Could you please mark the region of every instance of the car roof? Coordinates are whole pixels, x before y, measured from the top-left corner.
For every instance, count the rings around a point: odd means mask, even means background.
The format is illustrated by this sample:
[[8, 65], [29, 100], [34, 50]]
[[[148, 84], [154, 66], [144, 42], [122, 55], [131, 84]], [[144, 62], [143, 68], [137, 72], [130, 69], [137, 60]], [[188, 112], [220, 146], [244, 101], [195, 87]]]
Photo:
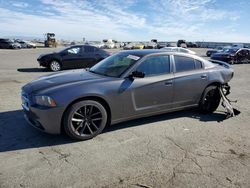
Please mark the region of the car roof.
[[193, 58], [197, 60], [202, 61], [204, 63], [204, 67], [206, 68], [210, 68], [216, 66], [211, 62], [210, 62], [207, 60], [194, 54], [178, 52], [174, 51], [166, 51], [158, 49], [145, 49], [141, 50], [124, 50], [118, 53], [124, 53], [129, 55], [133, 55], [137, 56], [142, 57], [149, 55], [157, 54], [162, 55], [166, 54], [167, 55], [176, 55], [188, 57]]
[[160, 53], [164, 52], [162, 50], [154, 49], [145, 49], [141, 50], [124, 50], [119, 53], [124, 53], [132, 55], [140, 56], [141, 57], [152, 54], [156, 53]]
[[[131, 55], [133, 55], [137, 56], [142, 57], [153, 54], [167, 54], [171, 55], [169, 54], [178, 55], [183, 55], [191, 57], [192, 56], [194, 58], [192, 55], [195, 55], [190, 53], [186, 53], [175, 51], [167, 51], [167, 50], [165, 51], [161, 49], [144, 49], [140, 50], [124, 50], [118, 53], [123, 53]], [[195, 57], [197, 57], [196, 55]]]

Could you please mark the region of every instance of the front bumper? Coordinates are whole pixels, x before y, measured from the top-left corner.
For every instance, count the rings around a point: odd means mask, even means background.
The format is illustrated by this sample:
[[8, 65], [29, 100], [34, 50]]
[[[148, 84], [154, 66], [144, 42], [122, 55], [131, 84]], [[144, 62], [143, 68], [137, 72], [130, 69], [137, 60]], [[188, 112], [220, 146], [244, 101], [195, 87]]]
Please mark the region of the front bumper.
[[25, 101], [27, 102], [23, 102], [22, 106], [23, 108], [24, 116], [27, 122], [34, 127], [41, 131], [46, 132], [52, 134], [60, 134], [61, 132], [61, 122], [64, 110], [64, 108], [57, 107], [53, 108], [41, 108], [34, 105], [32, 106], [28, 100], [27, 96], [26, 98], [21, 101]]
[[45, 67], [49, 66], [48, 65], [48, 63], [41, 60], [42, 59], [37, 59], [38, 62], [40, 66]]

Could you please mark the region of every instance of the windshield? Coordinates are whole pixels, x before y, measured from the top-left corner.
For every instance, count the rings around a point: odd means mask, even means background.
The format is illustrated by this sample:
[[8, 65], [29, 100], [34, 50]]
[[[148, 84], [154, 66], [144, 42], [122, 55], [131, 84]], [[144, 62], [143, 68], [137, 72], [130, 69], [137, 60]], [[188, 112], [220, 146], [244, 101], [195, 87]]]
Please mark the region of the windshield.
[[114, 55], [113, 55], [103, 60], [99, 63], [92, 67], [89, 71], [98, 74], [113, 77], [118, 77], [120, 76], [130, 67], [137, 61], [141, 58], [140, 57], [126, 53], [119, 53]]

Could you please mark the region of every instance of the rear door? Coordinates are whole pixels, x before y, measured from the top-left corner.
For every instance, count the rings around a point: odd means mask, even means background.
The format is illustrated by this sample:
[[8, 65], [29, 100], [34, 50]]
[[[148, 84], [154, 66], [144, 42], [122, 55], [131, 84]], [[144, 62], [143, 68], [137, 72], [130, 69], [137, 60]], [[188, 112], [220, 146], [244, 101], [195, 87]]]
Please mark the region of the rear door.
[[87, 67], [89, 68], [96, 64], [97, 62], [97, 57], [98, 59], [97, 55], [98, 56], [96, 51], [96, 47], [92, 46], [84, 46], [84, 51], [81, 52], [83, 52], [82, 55], [82, 65], [83, 67]]
[[203, 92], [207, 84], [208, 80], [208, 75], [206, 71], [205, 71], [203, 67], [203, 63], [200, 61], [190, 57], [179, 55], [174, 55], [174, 66], [175, 64], [174, 73], [174, 92], [173, 107], [175, 108], [198, 104], [198, 103]]

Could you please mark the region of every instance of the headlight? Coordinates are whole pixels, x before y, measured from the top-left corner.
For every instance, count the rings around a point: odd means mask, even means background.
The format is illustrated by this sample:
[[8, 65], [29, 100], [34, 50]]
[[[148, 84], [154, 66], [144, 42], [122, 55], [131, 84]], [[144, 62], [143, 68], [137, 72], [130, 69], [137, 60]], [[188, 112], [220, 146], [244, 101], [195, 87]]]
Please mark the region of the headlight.
[[35, 96], [35, 102], [37, 105], [49, 107], [55, 107], [56, 105], [55, 101], [50, 97], [48, 96]]

